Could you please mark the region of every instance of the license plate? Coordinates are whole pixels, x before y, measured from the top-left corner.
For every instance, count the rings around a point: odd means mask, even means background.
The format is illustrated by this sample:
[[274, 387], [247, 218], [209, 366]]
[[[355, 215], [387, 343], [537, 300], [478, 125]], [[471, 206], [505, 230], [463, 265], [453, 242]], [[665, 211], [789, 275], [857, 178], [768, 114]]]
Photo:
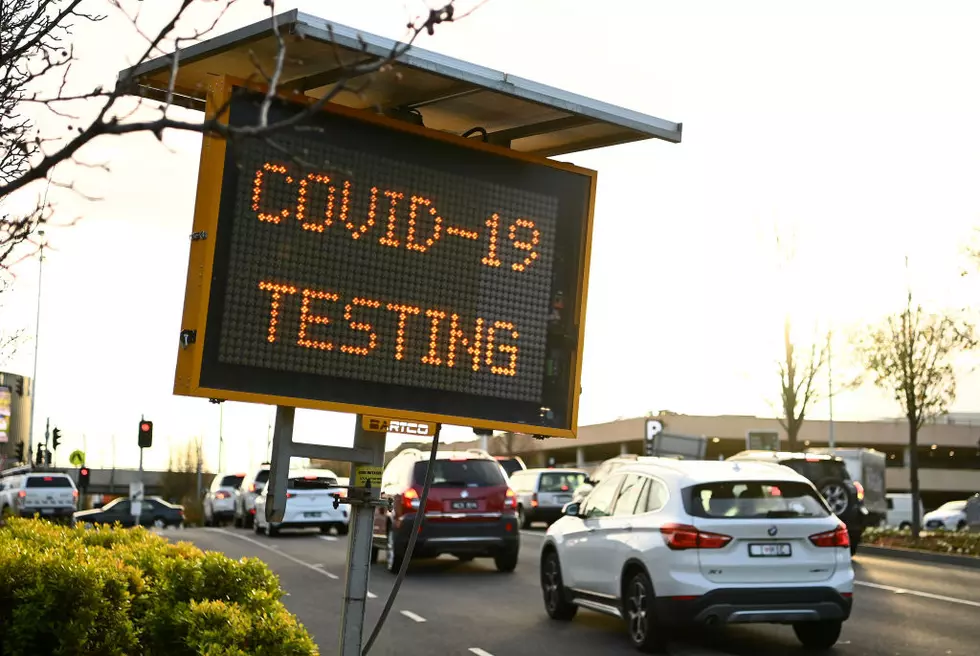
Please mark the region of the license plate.
[[52, 514], [56, 511], [54, 509], [46, 508], [45, 509], [41, 509], [41, 514]]
[[455, 510], [474, 510], [478, 508], [478, 503], [475, 501], [452, 501], [451, 508]]
[[764, 544], [749, 544], [749, 555], [752, 557], [789, 557], [793, 554], [790, 543], [766, 543]]
[[558, 505], [563, 505], [571, 501], [571, 495], [556, 495], [555, 500]]
[[304, 517], [309, 518], [318, 518], [322, 515], [321, 514], [320, 512], [306, 512], [305, 514], [304, 512]]

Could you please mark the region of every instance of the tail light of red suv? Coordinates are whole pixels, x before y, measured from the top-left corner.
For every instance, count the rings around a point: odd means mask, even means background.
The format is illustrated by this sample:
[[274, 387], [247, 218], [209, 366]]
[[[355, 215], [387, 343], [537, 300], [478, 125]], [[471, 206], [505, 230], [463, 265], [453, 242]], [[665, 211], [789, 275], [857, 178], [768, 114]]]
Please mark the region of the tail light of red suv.
[[504, 510], [516, 512], [518, 508], [518, 501], [517, 496], [513, 489], [509, 488], [505, 492]]

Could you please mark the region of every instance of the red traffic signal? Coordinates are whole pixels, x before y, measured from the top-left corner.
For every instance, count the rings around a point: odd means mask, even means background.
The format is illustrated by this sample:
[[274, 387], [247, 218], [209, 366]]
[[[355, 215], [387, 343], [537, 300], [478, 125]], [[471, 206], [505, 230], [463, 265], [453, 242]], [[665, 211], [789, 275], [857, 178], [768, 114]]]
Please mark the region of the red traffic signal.
[[138, 444], [140, 448], [148, 448], [152, 446], [152, 435], [153, 425], [152, 421], [145, 420], [141, 420], [139, 427]]
[[90, 472], [89, 468], [83, 467], [79, 469], [78, 483], [78, 487], [83, 488], [87, 488], [89, 484]]

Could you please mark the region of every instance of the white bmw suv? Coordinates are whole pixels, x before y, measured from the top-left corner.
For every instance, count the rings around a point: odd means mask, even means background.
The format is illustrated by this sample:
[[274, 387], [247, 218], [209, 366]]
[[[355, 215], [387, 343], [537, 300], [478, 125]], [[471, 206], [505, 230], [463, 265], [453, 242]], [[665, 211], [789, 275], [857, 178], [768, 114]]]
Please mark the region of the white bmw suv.
[[781, 465], [751, 462], [659, 460], [624, 466], [598, 484], [584, 502], [567, 504], [562, 517], [548, 529], [541, 551], [540, 574], [546, 612], [553, 620], [571, 620], [580, 607], [626, 619], [631, 642], [641, 651], [656, 652], [665, 648], [671, 627], [683, 624], [717, 625], [739, 623], [791, 624], [801, 642], [809, 648], [828, 649], [837, 642], [843, 622], [850, 616], [854, 581], [847, 530], [808, 479]]

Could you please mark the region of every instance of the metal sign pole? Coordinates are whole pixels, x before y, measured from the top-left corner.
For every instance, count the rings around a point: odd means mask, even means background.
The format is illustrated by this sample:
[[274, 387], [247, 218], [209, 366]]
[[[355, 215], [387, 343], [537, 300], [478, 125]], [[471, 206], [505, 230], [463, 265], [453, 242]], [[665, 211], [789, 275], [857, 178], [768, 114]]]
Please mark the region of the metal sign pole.
[[[370, 572], [370, 565], [373, 538], [375, 505], [380, 498], [380, 486], [371, 484], [370, 478], [366, 476], [368, 487], [361, 488], [363, 481], [358, 481], [358, 473], [355, 467], [351, 481], [352, 487], [348, 498], [352, 501], [350, 524], [351, 528], [348, 546], [345, 592], [341, 620], [340, 656], [361, 656], [364, 637], [364, 620]], [[354, 448], [368, 449], [371, 453], [371, 468], [379, 468], [383, 465], [386, 436], [386, 432], [369, 432], [363, 426], [363, 417], [358, 414], [354, 438]]]

